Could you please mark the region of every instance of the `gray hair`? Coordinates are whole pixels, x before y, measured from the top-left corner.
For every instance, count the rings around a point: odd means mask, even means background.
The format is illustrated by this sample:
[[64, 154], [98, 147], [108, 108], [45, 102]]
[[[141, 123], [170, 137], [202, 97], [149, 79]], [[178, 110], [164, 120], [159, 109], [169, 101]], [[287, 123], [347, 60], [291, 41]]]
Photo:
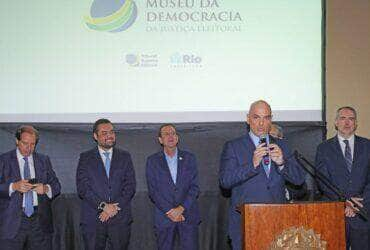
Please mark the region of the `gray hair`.
[[339, 108], [338, 108], [336, 112], [336, 116], [335, 120], [338, 120], [340, 114], [340, 110], [341, 111], [345, 109], [351, 110], [354, 114], [355, 118], [356, 121], [357, 119], [357, 113], [355, 109], [353, 107], [349, 106], [344, 106]]

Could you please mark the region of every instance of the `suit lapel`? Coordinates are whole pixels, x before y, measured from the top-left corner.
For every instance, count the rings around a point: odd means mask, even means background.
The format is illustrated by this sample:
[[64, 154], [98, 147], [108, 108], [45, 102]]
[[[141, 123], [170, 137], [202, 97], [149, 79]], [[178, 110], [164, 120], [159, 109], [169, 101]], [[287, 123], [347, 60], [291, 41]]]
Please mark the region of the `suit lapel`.
[[12, 168], [14, 175], [14, 176], [16, 180], [20, 180], [21, 178], [20, 169], [16, 153], [16, 150], [14, 150], [11, 154], [11, 162]]
[[41, 162], [37, 154], [35, 152], [32, 156], [33, 160], [33, 162], [35, 173], [35, 177], [37, 180], [37, 182], [43, 182], [41, 167]]
[[357, 136], [355, 136], [354, 141], [354, 152], [352, 168], [354, 167], [357, 162], [358, 162], [361, 155], [363, 155], [363, 152], [364, 148], [361, 144], [361, 142]]
[[[250, 136], [248, 133], [245, 137], [245, 140], [242, 140], [243, 143], [247, 150], [250, 150], [252, 152], [256, 149], [256, 145], [255, 147], [254, 143], [250, 137]], [[252, 157], [253, 159], [253, 156]]]
[[336, 135], [333, 139], [332, 144], [332, 148], [335, 153], [334, 155], [339, 157], [336, 157], [336, 162], [338, 162], [338, 166], [341, 166], [346, 172], [349, 176], [350, 172], [348, 170], [344, 156], [340, 146], [340, 144], [337, 136]]
[[[108, 180], [108, 178], [106, 174], [104, 164], [100, 154], [98, 148], [96, 148], [95, 152], [96, 164], [96, 168], [98, 169], [96, 169], [99, 176], [103, 176], [104, 183], [105, 182], [109, 181]], [[114, 157], [114, 154], [113, 155]]]
[[119, 155], [117, 150], [114, 147], [113, 149], [113, 153], [111, 158], [111, 162], [109, 174], [109, 178], [111, 178], [112, 177], [114, 173], [113, 173], [115, 170], [118, 164], [120, 155]]
[[183, 152], [182, 151], [178, 149], [177, 164], [177, 171], [176, 182], [176, 186], [180, 186], [182, 180], [181, 176], [183, 176], [183, 173], [182, 175], [184, 168], [183, 170], [184, 164], [183, 166], [184, 160]]
[[[11, 154], [10, 159], [11, 157], [10, 165], [11, 163], [12, 170], [12, 174], [15, 182], [21, 180], [20, 168], [19, 165], [16, 153], [16, 150], [14, 150]], [[19, 192], [16, 192], [11, 195], [15, 197], [15, 198], [17, 206], [19, 206], [19, 209], [22, 205], [22, 199], [23, 195]]]

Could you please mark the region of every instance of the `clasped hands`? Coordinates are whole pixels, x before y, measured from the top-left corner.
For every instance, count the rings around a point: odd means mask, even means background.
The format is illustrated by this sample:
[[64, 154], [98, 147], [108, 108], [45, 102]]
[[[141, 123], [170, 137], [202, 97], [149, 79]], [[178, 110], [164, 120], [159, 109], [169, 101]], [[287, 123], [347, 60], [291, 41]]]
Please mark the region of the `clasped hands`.
[[256, 148], [253, 155], [253, 165], [256, 169], [259, 165], [264, 156], [269, 155], [272, 161], [273, 161], [278, 165], [283, 165], [284, 161], [283, 157], [283, 153], [280, 147], [276, 144], [272, 143], [268, 145], [268, 147], [267, 148], [266, 143], [260, 143]]
[[41, 195], [46, 194], [49, 190], [48, 186], [41, 183], [40, 183], [33, 184], [29, 183], [29, 180], [19, 180], [21, 181], [14, 182], [12, 188], [14, 188], [12, 189], [21, 193], [26, 193], [29, 191], [36, 191], [37, 194]]
[[354, 202], [349, 201], [351, 200], [346, 200], [345, 212], [345, 216], [348, 217], [355, 217], [359, 210], [355, 205], [361, 208], [363, 207], [362, 200], [363, 202], [363, 198], [356, 197], [352, 197], [352, 199]]
[[99, 215], [99, 219], [101, 222], [105, 222], [109, 220], [111, 218], [115, 216], [121, 209], [118, 205], [120, 204], [118, 203], [106, 203], [104, 207], [102, 212]]
[[166, 214], [169, 219], [174, 222], [180, 222], [185, 221], [185, 216], [184, 218], [183, 213], [185, 209], [180, 205], [176, 207], [169, 210]]

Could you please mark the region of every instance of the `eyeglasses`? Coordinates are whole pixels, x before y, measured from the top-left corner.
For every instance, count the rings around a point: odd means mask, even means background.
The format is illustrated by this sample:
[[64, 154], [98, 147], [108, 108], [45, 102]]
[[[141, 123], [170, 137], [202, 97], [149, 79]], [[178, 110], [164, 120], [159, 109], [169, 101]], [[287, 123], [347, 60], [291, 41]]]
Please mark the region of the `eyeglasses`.
[[101, 131], [100, 133], [102, 136], [113, 135], [115, 134], [115, 131], [113, 130], [109, 130], [111, 131]]
[[163, 132], [162, 131], [161, 136], [174, 136], [178, 134], [175, 132]]

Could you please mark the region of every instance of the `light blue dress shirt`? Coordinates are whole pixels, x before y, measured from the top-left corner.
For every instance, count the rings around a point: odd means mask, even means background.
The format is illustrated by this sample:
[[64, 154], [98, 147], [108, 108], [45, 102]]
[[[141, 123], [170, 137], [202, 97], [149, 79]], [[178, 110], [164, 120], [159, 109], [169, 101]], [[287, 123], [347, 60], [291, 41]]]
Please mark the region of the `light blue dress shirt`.
[[177, 174], [178, 156], [178, 152], [177, 147], [174, 156], [171, 157], [165, 153], [165, 157], [168, 165], [171, 176], [174, 183], [175, 184], [176, 184]]

